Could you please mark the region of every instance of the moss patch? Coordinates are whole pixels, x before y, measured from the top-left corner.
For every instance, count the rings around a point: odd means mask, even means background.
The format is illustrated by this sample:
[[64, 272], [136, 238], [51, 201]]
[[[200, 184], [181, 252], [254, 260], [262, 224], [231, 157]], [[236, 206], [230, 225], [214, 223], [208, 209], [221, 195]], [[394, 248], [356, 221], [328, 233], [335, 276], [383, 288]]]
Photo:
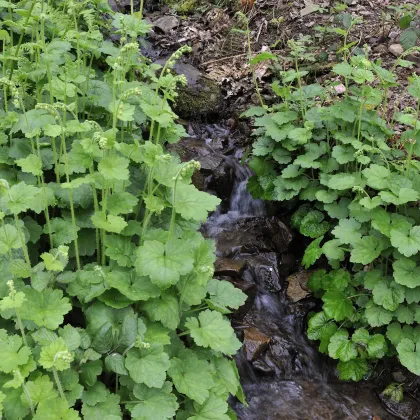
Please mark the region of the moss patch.
[[179, 95], [176, 101], [175, 112], [183, 118], [197, 117], [215, 114], [219, 113], [221, 108], [222, 98], [221, 90], [217, 83], [209, 79], [201, 77], [196, 84], [179, 89]]
[[194, 8], [198, 6], [198, 1], [196, 0], [184, 0], [180, 1], [176, 0], [164, 0], [164, 3], [170, 6], [180, 13], [188, 13], [194, 11]]

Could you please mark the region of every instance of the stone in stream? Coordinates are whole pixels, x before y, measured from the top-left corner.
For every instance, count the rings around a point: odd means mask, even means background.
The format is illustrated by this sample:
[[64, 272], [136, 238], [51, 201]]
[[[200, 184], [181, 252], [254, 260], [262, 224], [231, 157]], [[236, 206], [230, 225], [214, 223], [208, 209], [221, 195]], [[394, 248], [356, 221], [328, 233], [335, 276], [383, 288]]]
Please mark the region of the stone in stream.
[[234, 277], [239, 277], [243, 271], [247, 263], [246, 261], [242, 260], [235, 260], [228, 258], [217, 258], [215, 264], [215, 275], [224, 275]]
[[271, 375], [275, 373], [275, 370], [264, 361], [260, 359], [256, 359], [252, 364], [253, 368], [257, 371], [265, 375]]
[[246, 356], [248, 361], [254, 361], [258, 359], [263, 353], [266, 349], [271, 339], [256, 328], [255, 327], [251, 327], [244, 330], [244, 339], [243, 344]]
[[420, 404], [415, 400], [409, 396], [405, 395], [402, 402], [396, 402], [389, 398], [383, 394], [379, 394], [379, 397], [387, 410], [399, 419], [404, 420], [420, 420]]
[[216, 238], [217, 249], [221, 256], [229, 256], [239, 252], [243, 253], [276, 252], [280, 254], [286, 252], [293, 238], [292, 231], [279, 219], [275, 217], [251, 217], [238, 220], [231, 230], [225, 230]]
[[169, 145], [169, 150], [174, 150], [180, 157], [182, 161], [186, 162], [194, 159], [200, 162], [201, 170], [195, 174], [195, 178], [193, 178], [193, 183], [199, 190], [214, 191], [218, 197], [224, 200], [228, 200], [232, 192], [233, 184], [231, 170], [223, 156], [214, 150], [216, 146], [212, 144], [209, 145], [203, 140], [187, 138], [182, 140], [175, 144]]
[[279, 292], [282, 288], [285, 277], [281, 277], [279, 273], [279, 266], [278, 255], [273, 252], [268, 253], [260, 253], [256, 255], [251, 255], [246, 259], [252, 271], [252, 277], [257, 280], [260, 285], [267, 291], [272, 293]]
[[313, 271], [307, 270], [297, 272], [291, 275], [287, 278], [288, 285], [287, 290], [287, 297], [293, 302], [297, 302], [305, 298], [311, 294], [307, 287], [307, 282], [309, 278]]
[[283, 377], [289, 377], [295, 370], [293, 364], [293, 359], [292, 355], [294, 352], [293, 345], [285, 338], [277, 336], [272, 341], [269, 352], [267, 354], [267, 358], [279, 368]]

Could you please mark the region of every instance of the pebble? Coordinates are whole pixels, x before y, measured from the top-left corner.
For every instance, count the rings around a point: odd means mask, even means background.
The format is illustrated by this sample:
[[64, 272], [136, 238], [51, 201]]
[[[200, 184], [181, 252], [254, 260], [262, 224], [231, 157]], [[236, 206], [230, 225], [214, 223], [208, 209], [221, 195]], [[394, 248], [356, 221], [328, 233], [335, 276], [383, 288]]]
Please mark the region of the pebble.
[[398, 57], [402, 54], [404, 50], [402, 46], [403, 45], [397, 44], [392, 44], [388, 47], [388, 51], [396, 57]]

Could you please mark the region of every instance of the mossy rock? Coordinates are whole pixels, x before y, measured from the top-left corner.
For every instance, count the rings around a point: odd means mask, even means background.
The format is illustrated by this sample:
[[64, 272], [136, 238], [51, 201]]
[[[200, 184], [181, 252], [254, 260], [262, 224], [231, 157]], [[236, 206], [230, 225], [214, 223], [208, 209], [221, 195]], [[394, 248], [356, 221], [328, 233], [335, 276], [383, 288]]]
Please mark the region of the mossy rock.
[[222, 98], [221, 90], [217, 83], [207, 78], [201, 77], [196, 85], [192, 85], [185, 87], [179, 88], [179, 95], [176, 101], [175, 111], [181, 118], [194, 118], [219, 114], [221, 110]]
[[176, 101], [175, 112], [182, 118], [197, 118], [220, 114], [223, 101], [222, 92], [220, 86], [214, 81], [204, 76], [194, 67], [189, 64], [178, 63], [174, 69], [177, 74], [184, 74], [189, 84], [185, 87], [181, 87], [177, 90], [179, 95]]

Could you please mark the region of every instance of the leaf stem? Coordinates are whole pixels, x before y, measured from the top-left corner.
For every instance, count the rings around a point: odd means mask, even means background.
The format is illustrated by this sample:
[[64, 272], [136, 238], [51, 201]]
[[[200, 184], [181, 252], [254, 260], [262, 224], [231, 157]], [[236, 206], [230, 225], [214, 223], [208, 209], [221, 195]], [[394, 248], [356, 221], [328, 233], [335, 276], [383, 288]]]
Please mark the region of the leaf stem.
[[[22, 386], [23, 390], [26, 397], [28, 401], [32, 416], [36, 415], [35, 414], [35, 411], [33, 403], [33, 401], [29, 392], [24, 382], [23, 381]], [[20, 376], [20, 373], [19, 374]]]
[[[73, 229], [74, 242], [77, 270], [80, 271], [81, 267], [80, 260], [78, 242], [78, 236], [77, 232], [78, 232], [75, 215], [74, 208], [73, 196], [71, 187], [70, 189], [69, 187], [68, 192], [70, 207], [71, 217]], [[64, 127], [63, 122], [57, 111], [57, 114], [59, 118], [60, 124], [62, 130], [61, 137], [61, 146], [63, 153], [65, 170], [66, 182], [69, 183], [70, 181], [69, 171], [68, 156], [67, 152], [66, 147], [64, 132]]]
[[[1, 221], [7, 243], [9, 243], [8, 233], [7, 232], [4, 220], [4, 218], [2, 218]], [[13, 257], [10, 246], [9, 248], [8, 246], [8, 253], [10, 261], [12, 261]]]
[[180, 175], [183, 168], [181, 168], [175, 178], [173, 190], [172, 210], [170, 226], [168, 236], [168, 242], [172, 236], [175, 223], [176, 215], [176, 195], [177, 183]]
[[59, 394], [63, 400], [67, 401], [62, 386], [58, 373], [55, 367], [52, 367], [52, 370], [54, 378]]
[[28, 251], [24, 238], [22, 231], [19, 224], [19, 220], [18, 217], [16, 213], [14, 213], [14, 217], [16, 228], [17, 228], [20, 239], [24, 254], [27, 265], [31, 268], [31, 264], [29, 255]]
[[22, 336], [22, 338], [24, 345], [28, 347], [28, 344], [24, 330], [24, 327], [21, 318], [19, 314], [18, 309], [15, 309], [17, 324]]

